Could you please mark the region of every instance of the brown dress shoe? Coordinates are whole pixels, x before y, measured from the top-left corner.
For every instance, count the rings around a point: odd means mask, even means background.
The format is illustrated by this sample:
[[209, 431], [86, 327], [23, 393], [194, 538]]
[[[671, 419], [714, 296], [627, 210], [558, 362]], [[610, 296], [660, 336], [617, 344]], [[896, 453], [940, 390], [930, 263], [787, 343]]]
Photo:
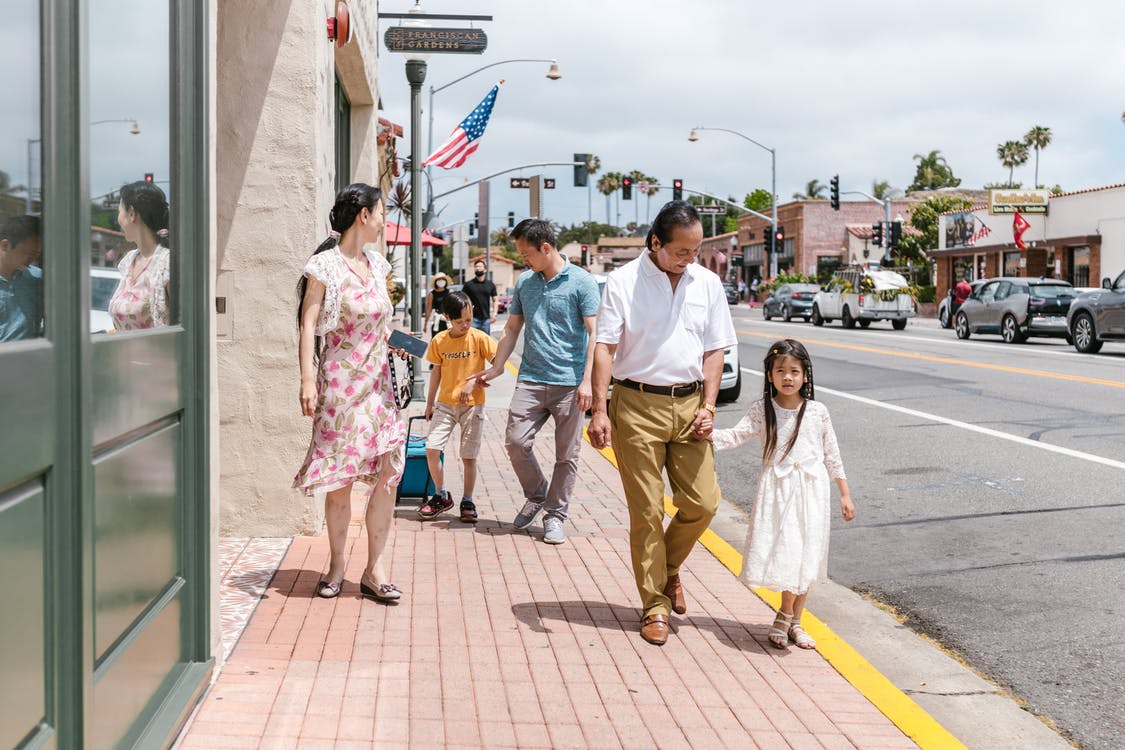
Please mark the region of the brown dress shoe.
[[668, 576], [666, 585], [662, 593], [671, 600], [671, 605], [674, 612], [681, 615], [686, 613], [686, 604], [679, 576], [679, 574]]
[[667, 615], [659, 614], [653, 614], [645, 617], [642, 621], [640, 632], [643, 639], [652, 644], [657, 645], [664, 645], [667, 640], [669, 632], [669, 619]]

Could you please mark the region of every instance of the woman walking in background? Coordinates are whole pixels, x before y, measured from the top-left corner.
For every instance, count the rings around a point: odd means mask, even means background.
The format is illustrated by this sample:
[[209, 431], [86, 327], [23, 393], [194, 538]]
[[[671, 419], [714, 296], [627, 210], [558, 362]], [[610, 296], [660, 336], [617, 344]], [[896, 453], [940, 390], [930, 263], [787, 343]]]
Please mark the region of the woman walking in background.
[[357, 480], [372, 486], [365, 514], [369, 560], [360, 581], [361, 594], [386, 603], [401, 598], [401, 591], [390, 582], [381, 556], [390, 536], [396, 486], [403, 469], [405, 427], [393, 397], [387, 341], [392, 329], [393, 308], [386, 288], [391, 266], [379, 253], [363, 249], [378, 240], [384, 225], [384, 209], [379, 189], [357, 182], [340, 191], [329, 216], [332, 232], [309, 259], [298, 285], [299, 354], [301, 379], [299, 399], [303, 415], [313, 417], [312, 437], [308, 452], [293, 484], [310, 496], [317, 491], [326, 492], [325, 517], [331, 553], [329, 569], [318, 585], [318, 596], [331, 599], [340, 593], [345, 573], [347, 531], [351, 516], [351, 490]]

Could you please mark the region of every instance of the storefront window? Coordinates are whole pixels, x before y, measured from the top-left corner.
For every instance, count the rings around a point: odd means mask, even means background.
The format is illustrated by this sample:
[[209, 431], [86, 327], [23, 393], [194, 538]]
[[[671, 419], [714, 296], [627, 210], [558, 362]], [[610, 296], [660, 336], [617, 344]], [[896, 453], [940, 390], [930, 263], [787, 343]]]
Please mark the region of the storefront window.
[[1090, 249], [1087, 245], [1082, 247], [1075, 247], [1070, 249], [1071, 260], [1070, 265], [1071, 272], [1069, 280], [1074, 287], [1086, 287], [1090, 286], [1090, 271], [1089, 267], [1090, 261]]
[[91, 293], [90, 330], [95, 333], [162, 327], [178, 321], [178, 258], [169, 233], [172, 224], [170, 143], [171, 137], [170, 96], [169, 3], [146, 0], [91, 0], [89, 16], [90, 104], [89, 142], [90, 146], [89, 192], [91, 199], [90, 265]]
[[0, 343], [43, 336], [43, 258], [40, 220], [44, 198], [42, 187], [42, 137], [40, 113], [41, 79], [39, 2], [32, 0], [13, 0], [4, 5], [2, 38], [7, 64], [4, 104], [0, 109]]
[[1018, 252], [1005, 252], [1003, 255], [1003, 271], [1002, 275], [1015, 277], [1021, 275], [1020, 257], [1020, 253]]

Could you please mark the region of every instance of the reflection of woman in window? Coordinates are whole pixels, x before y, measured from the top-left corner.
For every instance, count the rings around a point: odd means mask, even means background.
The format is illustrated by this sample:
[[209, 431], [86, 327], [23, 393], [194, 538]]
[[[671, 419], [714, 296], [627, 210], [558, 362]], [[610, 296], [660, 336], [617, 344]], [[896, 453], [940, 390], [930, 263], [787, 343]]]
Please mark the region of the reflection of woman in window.
[[163, 191], [152, 183], [142, 181], [125, 185], [120, 192], [118, 221], [127, 241], [134, 243], [136, 248], [128, 252], [118, 265], [122, 277], [109, 303], [108, 310], [118, 330], [129, 330], [168, 326], [168, 288], [170, 276], [170, 252], [167, 246], [169, 207]]

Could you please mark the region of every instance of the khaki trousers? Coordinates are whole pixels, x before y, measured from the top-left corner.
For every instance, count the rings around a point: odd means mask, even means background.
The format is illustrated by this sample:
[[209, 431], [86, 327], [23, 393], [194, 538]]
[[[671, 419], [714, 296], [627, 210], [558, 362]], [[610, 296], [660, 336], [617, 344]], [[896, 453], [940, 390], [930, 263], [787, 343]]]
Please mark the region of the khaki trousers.
[[[671, 613], [671, 601], [663, 593], [668, 577], [676, 573], [716, 513], [720, 497], [710, 441], [693, 439], [690, 429], [696, 413], [702, 404], [702, 392], [676, 398], [640, 392], [618, 385], [613, 388], [609, 410], [612, 431], [611, 438], [630, 514], [630, 543], [633, 568], [645, 615]], [[663, 523], [665, 486], [662, 474], [665, 469], [672, 489], [672, 500], [677, 512], [665, 529]]]

